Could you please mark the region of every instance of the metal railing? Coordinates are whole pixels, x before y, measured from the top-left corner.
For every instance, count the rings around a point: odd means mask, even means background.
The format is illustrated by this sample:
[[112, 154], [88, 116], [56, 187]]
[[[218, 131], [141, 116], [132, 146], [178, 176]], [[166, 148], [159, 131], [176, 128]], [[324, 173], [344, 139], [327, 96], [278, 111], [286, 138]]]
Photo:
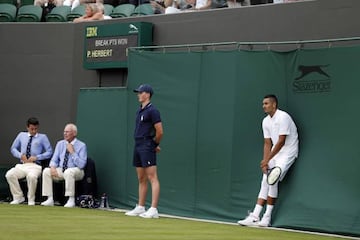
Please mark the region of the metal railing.
[[185, 44], [171, 45], [148, 46], [144, 46], [134, 47], [127, 48], [131, 51], [152, 50], [162, 51], [165, 52], [171, 49], [186, 49], [191, 52], [194, 49], [199, 49], [204, 51], [215, 50], [219, 50], [224, 47], [228, 49], [231, 48], [231, 50], [237, 49], [240, 50], [255, 50], [257, 46], [263, 49], [273, 50], [274, 46], [282, 46], [282, 47], [290, 45], [292, 49], [300, 49], [305, 48], [306, 45], [320, 45], [324, 47], [332, 47], [336, 43], [341, 43], [354, 41], [355, 42], [360, 41], [360, 37], [351, 37], [347, 38], [324, 39], [316, 40], [309, 40], [287, 41], [279, 41], [267, 42], [255, 41], [233, 42], [204, 43]]

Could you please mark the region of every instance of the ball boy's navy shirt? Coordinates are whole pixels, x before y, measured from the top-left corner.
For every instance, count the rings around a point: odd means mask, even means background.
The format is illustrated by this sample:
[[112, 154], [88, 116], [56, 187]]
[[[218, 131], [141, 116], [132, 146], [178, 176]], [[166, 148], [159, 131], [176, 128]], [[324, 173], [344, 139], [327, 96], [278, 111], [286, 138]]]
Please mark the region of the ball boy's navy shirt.
[[136, 114], [136, 121], [135, 132], [134, 134], [135, 140], [139, 139], [151, 139], [155, 137], [155, 130], [154, 125], [159, 122], [161, 122], [160, 113], [152, 104], [153, 103], [149, 103], [143, 108], [139, 108]]

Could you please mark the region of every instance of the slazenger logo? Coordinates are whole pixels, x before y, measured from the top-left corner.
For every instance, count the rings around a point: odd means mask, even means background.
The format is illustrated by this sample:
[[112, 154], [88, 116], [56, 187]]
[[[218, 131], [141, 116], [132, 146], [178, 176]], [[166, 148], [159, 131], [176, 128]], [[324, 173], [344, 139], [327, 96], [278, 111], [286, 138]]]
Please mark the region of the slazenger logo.
[[330, 64], [326, 65], [313, 65], [309, 66], [301, 65], [298, 66], [298, 74], [295, 78], [293, 82], [293, 91], [296, 92], [303, 92], [303, 93], [307, 92], [311, 93], [318, 92], [327, 92], [331, 91], [331, 76], [327, 73], [326, 69]]

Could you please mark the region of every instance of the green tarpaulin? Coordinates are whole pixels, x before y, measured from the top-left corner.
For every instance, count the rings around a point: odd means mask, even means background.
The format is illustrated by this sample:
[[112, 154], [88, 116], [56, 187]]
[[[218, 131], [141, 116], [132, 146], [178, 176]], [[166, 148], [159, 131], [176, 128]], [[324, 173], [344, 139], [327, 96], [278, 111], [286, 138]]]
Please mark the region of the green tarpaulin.
[[357, 108], [360, 85], [359, 47], [348, 47], [297, 51], [282, 53], [263, 51], [170, 52], [130, 51], [128, 85], [126, 89], [114, 88], [84, 89], [79, 92], [78, 117], [79, 135], [88, 145], [89, 155], [95, 160], [100, 190], [108, 194], [111, 206], [131, 208], [135, 205], [137, 198], [137, 179], [132, 163], [134, 118], [139, 104], [132, 90], [142, 83], [150, 83], [154, 89], [153, 102], [161, 112], [164, 128], [164, 138], [161, 144], [162, 150], [158, 157], [161, 192], [159, 211], [163, 213], [233, 222], [245, 217], [254, 206], [260, 185], [261, 172], [259, 166], [262, 155], [263, 140], [261, 124], [263, 118], [262, 97], [270, 92], [279, 96], [280, 108], [290, 113], [298, 126], [300, 141], [299, 158], [280, 187], [280, 196], [274, 212], [273, 226], [355, 235], [360, 235], [360, 208], [358, 202], [360, 195], [358, 172], [360, 168], [360, 151], [356, 144], [360, 130], [357, 123], [359, 115]]

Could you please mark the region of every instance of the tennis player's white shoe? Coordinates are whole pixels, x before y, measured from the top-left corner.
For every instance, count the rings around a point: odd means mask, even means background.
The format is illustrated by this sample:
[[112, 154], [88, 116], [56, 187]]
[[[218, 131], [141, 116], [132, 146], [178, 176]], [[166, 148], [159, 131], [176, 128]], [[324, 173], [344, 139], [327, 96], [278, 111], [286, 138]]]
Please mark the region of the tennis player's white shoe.
[[237, 222], [239, 225], [246, 226], [258, 226], [259, 219], [260, 218], [256, 216], [252, 213], [248, 213], [250, 214], [245, 218], [246, 219], [240, 220]]
[[271, 222], [271, 215], [264, 215], [261, 220], [258, 224], [258, 226], [263, 227], [269, 227]]
[[145, 218], [159, 218], [159, 216], [157, 208], [156, 208], [150, 207], [152, 208], [149, 208], [146, 212], [139, 215], [140, 217]]
[[125, 213], [125, 215], [130, 216], [138, 216], [143, 213], [145, 213], [145, 207], [143, 206], [136, 205], [136, 207], [132, 210]]

